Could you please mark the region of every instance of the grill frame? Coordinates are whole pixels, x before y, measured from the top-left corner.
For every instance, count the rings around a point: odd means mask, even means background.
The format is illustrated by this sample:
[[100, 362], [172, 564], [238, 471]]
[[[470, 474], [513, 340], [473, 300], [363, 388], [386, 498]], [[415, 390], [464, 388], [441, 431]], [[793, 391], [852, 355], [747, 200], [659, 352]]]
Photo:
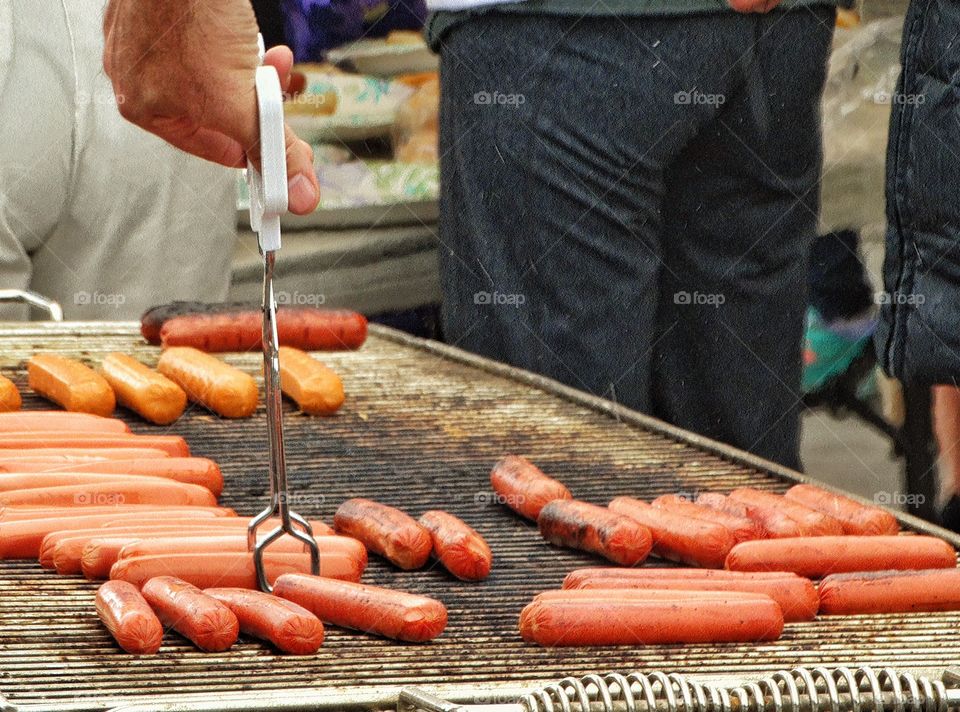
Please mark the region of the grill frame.
[[[560, 384], [552, 380], [477, 356], [446, 345], [422, 340], [384, 327], [372, 325], [371, 338], [437, 358], [440, 363], [457, 364], [508, 380], [589, 410], [618, 422], [662, 437], [776, 479], [782, 483], [817, 482], [810, 478], [721, 443], [689, 433], [619, 405]], [[127, 697], [105, 695], [95, 700], [64, 701], [16, 706], [13, 701], [0, 698], [0, 709], [68, 712], [104, 709], [138, 703], [157, 709], [382, 709], [395, 707], [400, 686], [363, 684], [331, 687], [304, 687], [280, 694], [275, 690], [248, 690], [238, 694], [227, 692]], [[121, 322], [91, 324], [77, 323], [0, 326], [0, 364], [7, 367], [47, 344], [56, 342], [64, 353], [78, 353], [74, 346], [60, 341], [75, 338], [81, 343], [129, 339], [132, 347], [137, 324]], [[446, 699], [468, 703], [492, 699], [501, 701], [512, 697], [531, 686], [552, 681], [554, 674], [522, 681], [485, 680], [480, 684], [425, 684]], [[897, 512], [898, 519], [907, 528], [941, 537], [960, 548], [960, 537], [909, 515]], [[721, 675], [711, 672], [697, 677], [738, 682], [751, 675]], [[944, 668], [906, 666], [912, 671], [936, 677]], [[0, 640], [0, 695], [4, 690], [3, 661], [8, 659]], [[12, 339], [27, 342], [6, 348]], [[137, 353], [156, 351], [137, 345]], [[952, 661], [945, 659], [941, 662], [945, 668]]]

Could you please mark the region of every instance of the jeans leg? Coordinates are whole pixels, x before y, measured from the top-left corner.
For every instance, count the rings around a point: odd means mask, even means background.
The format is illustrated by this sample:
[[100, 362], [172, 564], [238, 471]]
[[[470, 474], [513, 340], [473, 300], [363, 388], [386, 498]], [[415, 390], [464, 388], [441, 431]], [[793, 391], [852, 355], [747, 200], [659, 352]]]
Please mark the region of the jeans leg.
[[647, 412], [650, 407], [650, 360], [657, 337], [655, 326], [661, 258], [663, 172], [698, 129], [715, 114], [713, 107], [683, 105], [675, 96], [696, 84], [706, 91], [721, 81], [717, 53], [736, 59], [727, 37], [710, 29], [718, 18], [660, 19], [574, 18], [488, 13], [451, 30], [441, 45], [441, 260], [445, 335], [454, 345], [550, 376], [573, 386]]
[[795, 468], [799, 466], [799, 422], [801, 361], [808, 253], [817, 229], [821, 157], [819, 108], [833, 26], [833, 9], [818, 8], [776, 13], [757, 20], [757, 39], [751, 62], [743, 69], [742, 82], [725, 100], [719, 116], [694, 139], [668, 171], [663, 252], [666, 267], [660, 289], [659, 330], [661, 334], [654, 365], [655, 414], [671, 422]]

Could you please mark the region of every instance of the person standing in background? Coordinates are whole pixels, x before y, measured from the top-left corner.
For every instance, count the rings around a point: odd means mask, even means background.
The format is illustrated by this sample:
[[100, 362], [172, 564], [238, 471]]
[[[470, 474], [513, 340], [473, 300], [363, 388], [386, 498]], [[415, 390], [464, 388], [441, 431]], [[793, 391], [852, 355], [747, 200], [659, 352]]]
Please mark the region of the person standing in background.
[[801, 363], [808, 253], [817, 229], [821, 161], [820, 102], [838, 2], [825, 0], [771, 0], [686, 0], [530, 1], [432, 0], [427, 40], [441, 55], [440, 153], [441, 157], [440, 242], [445, 336], [452, 344], [547, 376], [798, 469]]
[[[235, 172], [186, 154], [122, 120], [117, 104], [126, 97], [115, 97], [102, 67], [104, 0], [16, 0], [0, 3], [0, 287], [30, 289], [61, 303], [67, 320], [112, 320], [137, 318], [146, 307], [175, 299], [221, 300], [226, 297], [236, 231]], [[11, 307], [1, 311], [5, 318], [26, 318], [26, 308]]]
[[960, 56], [955, 45], [960, 32], [960, 4], [952, 0], [912, 0], [908, 10], [901, 47], [902, 68], [892, 106], [886, 166], [887, 235], [884, 268], [884, 296], [876, 342], [878, 357], [887, 374], [899, 379], [907, 387], [932, 387], [932, 425], [939, 447], [939, 501], [935, 503], [942, 526], [960, 532], [960, 389], [960, 319], [957, 305], [960, 300], [960, 90]]

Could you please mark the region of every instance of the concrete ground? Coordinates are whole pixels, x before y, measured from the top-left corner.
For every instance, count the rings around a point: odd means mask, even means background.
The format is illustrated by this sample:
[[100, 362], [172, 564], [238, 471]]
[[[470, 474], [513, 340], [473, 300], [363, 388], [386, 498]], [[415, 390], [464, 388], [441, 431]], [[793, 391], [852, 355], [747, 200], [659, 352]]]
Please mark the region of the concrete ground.
[[903, 493], [903, 460], [894, 458], [890, 440], [852, 416], [841, 420], [820, 409], [804, 415], [801, 454], [806, 474], [860, 495], [886, 504], [894, 501], [899, 493]]

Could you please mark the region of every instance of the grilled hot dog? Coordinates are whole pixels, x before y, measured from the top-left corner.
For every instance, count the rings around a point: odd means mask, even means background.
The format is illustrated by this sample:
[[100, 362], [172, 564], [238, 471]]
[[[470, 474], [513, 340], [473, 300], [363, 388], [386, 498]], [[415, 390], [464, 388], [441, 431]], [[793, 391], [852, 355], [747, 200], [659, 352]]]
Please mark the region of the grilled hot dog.
[[712, 522], [687, 517], [654, 507], [640, 500], [628, 497], [617, 497], [607, 505], [613, 511], [631, 518], [648, 528], [653, 537], [653, 552], [662, 558], [705, 568], [722, 568], [729, 552], [735, 544], [734, 537], [726, 527]]
[[40, 395], [70, 411], [84, 412], [104, 416], [111, 415], [115, 408], [115, 394], [105, 379], [81, 362], [54, 354], [36, 354], [28, 360], [27, 366], [29, 386]]
[[299, 574], [287, 574], [279, 577], [274, 586], [274, 593], [304, 607], [326, 623], [404, 641], [415, 642], [428, 641], [440, 635], [447, 623], [447, 610], [441, 602], [426, 597], [379, 587]]
[[786, 622], [812, 620], [818, 611], [819, 599], [816, 588], [810, 580], [792, 573], [764, 572], [738, 572], [682, 568], [643, 568], [635, 569], [613, 568], [587, 568], [573, 571], [564, 579], [563, 589], [641, 589], [761, 593], [774, 599], [781, 607]]
[[893, 569], [951, 568], [956, 566], [956, 554], [948, 543], [934, 536], [852, 536], [806, 537], [787, 539], [748, 541], [737, 545], [731, 550], [726, 563], [726, 569], [744, 571], [790, 571], [807, 577], [821, 577], [831, 573]]
[[493, 490], [499, 495], [503, 503], [526, 518], [536, 521], [543, 507], [554, 499], [571, 500], [572, 496], [569, 490], [560, 482], [547, 476], [526, 458], [514, 455], [507, 455], [496, 463], [491, 472], [490, 479]]
[[133, 654], [150, 655], [157, 653], [162, 643], [163, 627], [160, 621], [138, 589], [130, 584], [122, 581], [111, 581], [100, 586], [96, 595], [96, 611], [101, 621], [123, 650]]
[[855, 535], [891, 535], [899, 532], [899, 526], [893, 514], [877, 507], [870, 507], [848, 497], [827, 491], [817, 486], [806, 484], [799, 484], [790, 488], [785, 495], [787, 499], [823, 513], [839, 521], [845, 533]]
[[554, 500], [543, 507], [538, 518], [538, 527], [543, 537], [552, 544], [582, 550], [602, 556], [620, 565], [633, 566], [643, 561], [651, 551], [652, 539], [650, 530], [632, 519], [602, 507], [575, 500]]
[[432, 540], [430, 532], [405, 513], [397, 509], [364, 498], [355, 498], [342, 503], [334, 515], [334, 527], [337, 532], [359, 540], [371, 551], [384, 557], [399, 567], [407, 570], [420, 568], [425, 564], [432, 550]]
[[104, 377], [113, 389], [120, 404], [133, 411], [152, 423], [163, 425], [171, 423], [181, 416], [186, 406], [187, 398], [182, 388], [166, 377], [127, 355], [115, 352], [107, 355], [103, 360], [101, 366]]
[[204, 651], [217, 652], [228, 650], [236, 641], [239, 634], [239, 622], [233, 612], [221, 602], [205, 594], [193, 585], [171, 576], [158, 576], [147, 581], [142, 588], [142, 595], [153, 609], [164, 626], [171, 627]]
[[314, 614], [291, 601], [259, 591], [234, 588], [209, 588], [203, 592], [227, 606], [237, 618], [242, 633], [268, 641], [281, 651], [301, 655], [315, 654], [324, 640], [324, 625]]
[[433, 552], [446, 569], [455, 576], [464, 580], [481, 580], [487, 577], [492, 565], [492, 553], [489, 546], [482, 536], [460, 519], [443, 511], [434, 510], [423, 513], [418, 522], [430, 532], [433, 544]]

